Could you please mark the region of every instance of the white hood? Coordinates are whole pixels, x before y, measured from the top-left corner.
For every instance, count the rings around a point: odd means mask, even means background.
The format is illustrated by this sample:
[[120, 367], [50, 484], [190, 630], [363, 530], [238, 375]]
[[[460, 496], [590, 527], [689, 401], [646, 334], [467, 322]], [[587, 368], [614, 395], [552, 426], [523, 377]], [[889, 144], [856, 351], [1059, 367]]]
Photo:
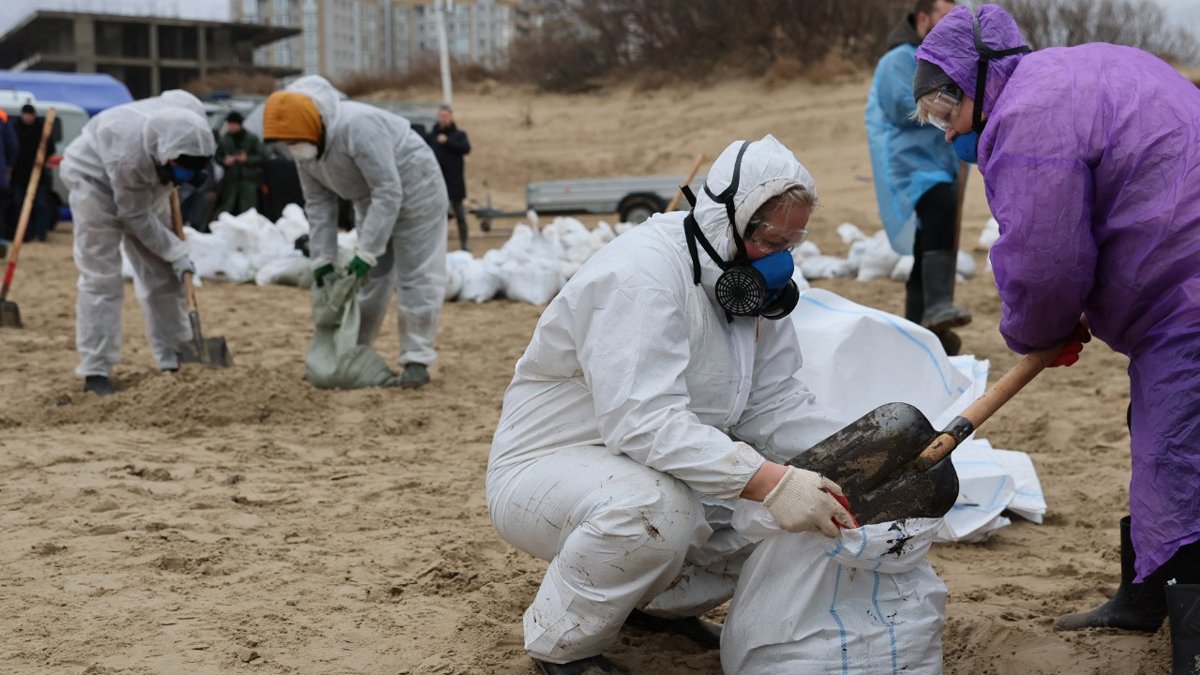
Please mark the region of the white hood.
[[[737, 190], [733, 198], [737, 231], [742, 236], [748, 221], [764, 202], [796, 186], [802, 186], [816, 195], [814, 178], [788, 148], [781, 143], [772, 135], [768, 134], [758, 141], [751, 142], [744, 153], [740, 167]], [[708, 172], [705, 187], [698, 194], [694, 214], [705, 236], [715, 245], [725, 237], [732, 237], [725, 205], [714, 200], [708, 193], [719, 195], [731, 185], [740, 149], [745, 141], [739, 140], [731, 143], [718, 157]]]
[[216, 141], [204, 118], [187, 109], [166, 107], [147, 119], [145, 123], [145, 151], [160, 165], [184, 155], [203, 157], [211, 157], [216, 151]]

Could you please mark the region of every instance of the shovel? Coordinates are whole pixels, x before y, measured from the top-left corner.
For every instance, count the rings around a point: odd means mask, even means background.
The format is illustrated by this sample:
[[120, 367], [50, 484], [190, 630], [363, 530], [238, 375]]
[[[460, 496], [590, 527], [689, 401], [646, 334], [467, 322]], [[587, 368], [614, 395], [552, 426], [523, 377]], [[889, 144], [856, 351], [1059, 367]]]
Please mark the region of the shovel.
[[[232, 358], [225, 339], [221, 337], [204, 338], [202, 330], [191, 272], [186, 272], [183, 277], [183, 284], [187, 301], [188, 315], [193, 339], [175, 345], [179, 363], [198, 363], [211, 367], [229, 367], [232, 363]], [[183, 221], [179, 197], [177, 189], [172, 189], [170, 196], [170, 205], [174, 231], [181, 240], [186, 240], [183, 228]]]
[[23, 324], [20, 317], [19, 307], [16, 303], [7, 300], [13, 278], [40, 181], [45, 159], [46, 144], [53, 129], [56, 109], [52, 107], [47, 111], [40, 140], [28, 186], [24, 198], [2, 285], [0, 289], [0, 327], [22, 328]]
[[955, 448], [1056, 358], [1061, 346], [1030, 353], [941, 431], [937, 431], [917, 408], [905, 403], [889, 403], [878, 407], [789, 462], [791, 466], [821, 473], [840, 485], [849, 502], [851, 512], [863, 525], [915, 517], [940, 517], [950, 510], [958, 497], [958, 477], [948, 456]]

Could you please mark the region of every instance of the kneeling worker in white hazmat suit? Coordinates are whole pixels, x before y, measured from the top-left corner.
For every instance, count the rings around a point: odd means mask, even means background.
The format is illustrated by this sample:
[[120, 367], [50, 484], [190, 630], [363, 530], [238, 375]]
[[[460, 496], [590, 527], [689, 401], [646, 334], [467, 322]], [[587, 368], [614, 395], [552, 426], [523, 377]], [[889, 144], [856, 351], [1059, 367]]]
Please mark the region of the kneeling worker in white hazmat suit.
[[79, 271], [77, 309], [77, 348], [81, 359], [75, 373], [85, 378], [85, 390], [105, 396], [116, 392], [109, 378], [111, 369], [122, 357], [121, 307], [123, 299], [121, 245], [133, 269], [135, 290], [142, 307], [148, 339], [158, 367], [165, 371], [179, 368], [174, 345], [192, 337], [181, 283], [184, 272], [194, 271], [186, 244], [173, 233], [168, 196], [179, 183], [200, 183], [217, 145], [199, 100], [186, 92], [174, 89], [159, 96], [122, 105], [101, 112], [84, 126], [81, 136], [67, 147], [59, 174], [70, 191], [69, 201], [73, 216], [74, 258]]
[[773, 135], [757, 141], [735, 141], [716, 159], [692, 212], [659, 214], [605, 246], [582, 266], [544, 312], [507, 391], [489, 459], [487, 489], [491, 518], [505, 541], [551, 564], [524, 618], [525, 648], [542, 672], [553, 675], [621, 672], [600, 653], [614, 642], [623, 623], [684, 635], [709, 648], [719, 648], [719, 628], [697, 617], [730, 598], [751, 544], [728, 527], [734, 498], [763, 501], [778, 523], [789, 531], [818, 531], [831, 536], [854, 521], [839, 501], [840, 489], [822, 476], [778, 463], [800, 453], [838, 428], [795, 375], [802, 363], [795, 329], [784, 318], [799, 301], [790, 250], [803, 241], [816, 197], [812, 176]]
[[306, 76], [268, 98], [263, 113], [263, 140], [285, 142], [296, 162], [305, 199], [305, 212], [311, 226], [310, 245], [315, 282], [321, 284], [327, 274], [335, 273], [337, 253], [337, 198], [347, 199], [355, 205], [357, 243], [347, 271], [362, 278], [370, 275], [358, 297], [362, 314], [358, 344], [371, 345], [380, 331], [391, 294], [396, 293], [399, 320], [401, 373], [399, 386], [417, 389], [429, 381], [428, 367], [436, 361], [434, 343], [446, 285], [447, 212], [448, 202], [446, 186], [432, 150], [404, 118], [363, 103], [340, 100], [339, 92], [321, 76]]

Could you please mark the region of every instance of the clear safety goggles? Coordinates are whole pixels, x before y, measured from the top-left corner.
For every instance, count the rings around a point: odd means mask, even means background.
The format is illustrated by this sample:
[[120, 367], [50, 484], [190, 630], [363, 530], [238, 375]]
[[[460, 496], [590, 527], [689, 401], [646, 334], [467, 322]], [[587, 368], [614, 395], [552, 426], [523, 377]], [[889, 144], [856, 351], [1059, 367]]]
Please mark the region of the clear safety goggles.
[[919, 104], [921, 111], [927, 122], [944, 132], [950, 130], [957, 115], [961, 101], [961, 95], [944, 89], [939, 89], [922, 97]]
[[793, 250], [807, 240], [808, 234], [808, 229], [789, 229], [773, 225], [769, 221], [753, 219], [748, 223], [746, 241], [759, 249], [768, 253], [774, 253]]

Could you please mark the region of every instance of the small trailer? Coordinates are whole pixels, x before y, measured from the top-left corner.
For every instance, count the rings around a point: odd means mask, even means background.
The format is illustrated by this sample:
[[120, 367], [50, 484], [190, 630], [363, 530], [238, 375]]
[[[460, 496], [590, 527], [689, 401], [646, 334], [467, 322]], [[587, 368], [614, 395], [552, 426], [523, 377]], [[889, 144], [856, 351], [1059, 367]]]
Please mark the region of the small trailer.
[[[529, 183], [526, 189], [527, 209], [545, 215], [616, 214], [621, 222], [640, 224], [653, 214], [664, 211], [687, 177], [682, 175], [636, 176], [605, 179], [574, 179]], [[524, 216], [527, 211], [505, 211], [491, 207], [489, 195], [488, 205], [470, 211], [481, 219], [481, 227], [485, 232], [490, 230], [492, 219]], [[705, 176], [699, 176], [690, 183], [693, 190], [701, 189]]]

